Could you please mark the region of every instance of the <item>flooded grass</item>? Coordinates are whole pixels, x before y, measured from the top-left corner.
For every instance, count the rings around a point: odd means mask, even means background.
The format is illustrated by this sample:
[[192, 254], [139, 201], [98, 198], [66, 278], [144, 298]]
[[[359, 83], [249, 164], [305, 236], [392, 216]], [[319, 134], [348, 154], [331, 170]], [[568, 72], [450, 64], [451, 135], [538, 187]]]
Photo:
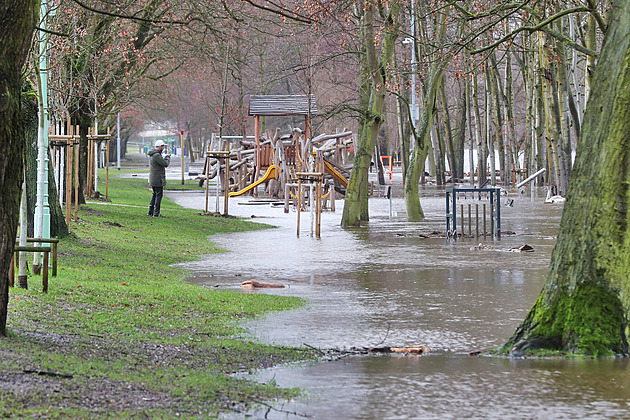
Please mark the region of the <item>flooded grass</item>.
[[[190, 282], [232, 291], [245, 279], [280, 282], [289, 286], [284, 289], [246, 292], [306, 298], [308, 305], [289, 312], [271, 314], [246, 324], [251, 333], [268, 344], [296, 346], [307, 344], [319, 349], [385, 346], [427, 345], [432, 351], [424, 355], [376, 355], [354, 356], [295, 367], [275, 367], [252, 375], [261, 382], [272, 379], [282, 386], [303, 388], [306, 395], [280, 406], [284, 410], [317, 419], [342, 418], [352, 419], [567, 418], [623, 418], [630, 409], [628, 361], [623, 359], [589, 360], [563, 359], [550, 360], [468, 356], [482, 350], [497, 348], [506, 342], [538, 297], [545, 277], [563, 207], [543, 204], [544, 190], [537, 191], [534, 200], [511, 191], [508, 197], [513, 203], [502, 208], [502, 230], [514, 232], [500, 238], [461, 238], [455, 241], [433, 234], [445, 230], [445, 191], [427, 186], [421, 198], [426, 217], [422, 223], [408, 223], [404, 218], [404, 202], [397, 195], [392, 201], [393, 217], [389, 217], [389, 201], [378, 197], [370, 199], [370, 223], [359, 229], [340, 229], [340, 213], [324, 212], [321, 240], [309, 235], [309, 213], [303, 213], [301, 236], [296, 238], [296, 215], [268, 206], [241, 206], [231, 201], [232, 214], [255, 216], [279, 229], [213, 236], [213, 240], [230, 252], [181, 265], [193, 271]], [[191, 194], [174, 196], [176, 202], [192, 207], [203, 205], [202, 197]], [[281, 412], [271, 412], [267, 418], [293, 418]], [[515, 248], [528, 244], [534, 252], [515, 252]], [[262, 417], [266, 413], [253, 411], [250, 415]]]
[[250, 295], [200, 287], [182, 282], [186, 270], [169, 265], [197, 259], [202, 254], [212, 254], [224, 251], [206, 239], [211, 234], [266, 228], [241, 220], [199, 216], [197, 211], [183, 209], [168, 200], [163, 204], [165, 219], [147, 217], [144, 202], [150, 198], [150, 192], [138, 180], [112, 178], [110, 182], [110, 199], [117, 204], [93, 202], [81, 207], [79, 223], [71, 226], [72, 234], [59, 243], [59, 276], [50, 278], [49, 293], [40, 293], [41, 276], [29, 276], [29, 290], [11, 289], [8, 322], [9, 336], [0, 340], [0, 414], [12, 417], [34, 416], [88, 418], [114, 416], [120, 418], [143, 416], [169, 418], [179, 416], [213, 417], [224, 411], [242, 411], [256, 402], [294, 397], [297, 390], [234, 378], [233, 373], [250, 371], [284, 362], [309, 359], [316, 354], [312, 349], [267, 345], [253, 340], [241, 323], [270, 311], [294, 309], [305, 304], [302, 298], [281, 296]]

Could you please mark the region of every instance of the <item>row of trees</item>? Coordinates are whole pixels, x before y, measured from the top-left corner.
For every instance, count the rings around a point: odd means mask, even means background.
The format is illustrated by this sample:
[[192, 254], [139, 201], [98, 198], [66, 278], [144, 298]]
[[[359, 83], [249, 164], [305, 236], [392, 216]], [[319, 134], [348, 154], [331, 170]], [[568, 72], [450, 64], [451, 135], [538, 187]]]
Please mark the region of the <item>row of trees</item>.
[[[82, 155], [86, 154], [88, 128], [98, 118], [101, 127], [114, 124], [113, 115], [122, 110], [124, 119], [167, 121], [189, 131], [229, 130], [231, 134], [248, 132], [243, 103], [247, 93], [315, 93], [324, 112], [315, 119], [315, 131], [333, 130], [341, 125], [358, 129], [358, 146], [346, 196], [341, 225], [354, 227], [369, 219], [367, 174], [375, 147], [399, 155], [403, 165], [408, 216], [412, 220], [423, 219], [418, 187], [427, 156], [439, 183], [444, 183], [445, 161], [454, 179], [463, 179], [465, 159], [480, 184], [497, 172], [506, 183], [515, 169], [547, 167], [549, 181], [562, 194], [568, 190], [575, 140], [586, 137], [583, 109], [595, 90], [593, 76], [601, 40], [627, 11], [622, 2], [605, 18], [609, 2], [592, 0], [557, 2], [458, 1], [446, 0], [424, 3], [403, 0], [253, 1], [190, 2], [185, 0], [116, 1], [59, 0], [42, 19], [50, 30], [51, 115], [58, 121], [70, 120], [80, 126]], [[15, 66], [24, 60], [33, 23], [9, 14], [20, 7], [37, 12], [35, 2], [11, 0], [2, 12], [13, 33], [1, 32], [2, 41], [23, 54], [13, 58], [12, 68], [1, 73], [2, 88], [10, 86], [0, 99], [15, 107]], [[14, 140], [21, 127], [2, 135], [3, 157], [23, 155]], [[2, 223], [8, 229], [3, 239], [6, 268], [15, 235], [14, 225]], [[616, 211], [626, 215], [628, 197], [616, 190], [606, 200], [614, 199]], [[616, 249], [627, 249], [627, 227], [617, 227]], [[4, 212], [10, 223], [16, 217], [11, 200]], [[27, 66], [26, 80], [35, 80], [34, 66]], [[416, 116], [412, 98], [418, 95], [421, 112]], [[614, 268], [615, 275], [627, 273], [627, 264]], [[86, 168], [83, 164], [79, 172], [85, 189]], [[619, 297], [610, 284], [602, 288]], [[626, 315], [629, 304], [619, 301]], [[599, 268], [592, 273], [600, 284]], [[2, 181], [12, 186], [12, 175]], [[0, 103], [1, 112], [11, 108]], [[32, 49], [32, 64], [38, 61]], [[619, 163], [628, 161], [621, 153]], [[14, 121], [8, 113], [5, 121]]]
[[[357, 165], [348, 189], [342, 225], [358, 225], [369, 219], [367, 204], [367, 173], [374, 149], [399, 157], [403, 166], [408, 219], [420, 220], [423, 216], [418, 196], [418, 181], [427, 169], [440, 185], [446, 183], [446, 162], [452, 181], [464, 179], [464, 161], [479, 185], [498, 171], [500, 180], [507, 184], [519, 171], [531, 173], [545, 166], [549, 183], [562, 195], [566, 192], [576, 140], [582, 121], [583, 109], [590, 90], [592, 68], [605, 25], [602, 15], [608, 3], [478, 2], [440, 1], [428, 4], [397, 0], [278, 2], [273, 3], [224, 1], [201, 6], [184, 0], [140, 2], [120, 0], [105, 3], [61, 0], [44, 19], [53, 32], [50, 43], [51, 115], [60, 122], [69, 119], [80, 126], [82, 155], [87, 154], [85, 134], [97, 118], [101, 127], [114, 126], [116, 113], [122, 111], [123, 152], [128, 138], [145, 121], [164, 122], [202, 138], [213, 131], [241, 135], [251, 132], [246, 114], [245, 97], [251, 93], [315, 94], [321, 113], [314, 118], [314, 133], [348, 127], [358, 131]], [[419, 113], [409, 107], [416, 94], [421, 104]], [[81, 180], [86, 180], [86, 166], [81, 164]]]

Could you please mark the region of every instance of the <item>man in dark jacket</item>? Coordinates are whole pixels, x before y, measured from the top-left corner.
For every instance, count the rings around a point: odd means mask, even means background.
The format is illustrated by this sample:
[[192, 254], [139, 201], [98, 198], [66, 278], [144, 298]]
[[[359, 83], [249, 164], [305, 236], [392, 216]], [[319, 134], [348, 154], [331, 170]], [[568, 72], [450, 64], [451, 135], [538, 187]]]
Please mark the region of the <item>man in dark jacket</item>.
[[160, 212], [161, 201], [163, 194], [163, 188], [166, 184], [165, 168], [169, 166], [170, 162], [170, 155], [167, 154], [163, 156], [161, 155], [165, 148], [165, 143], [161, 140], [157, 140], [155, 143], [155, 147], [151, 149], [147, 153], [150, 159], [149, 183], [152, 188], [153, 192], [149, 207], [148, 215], [155, 217], [164, 217]]

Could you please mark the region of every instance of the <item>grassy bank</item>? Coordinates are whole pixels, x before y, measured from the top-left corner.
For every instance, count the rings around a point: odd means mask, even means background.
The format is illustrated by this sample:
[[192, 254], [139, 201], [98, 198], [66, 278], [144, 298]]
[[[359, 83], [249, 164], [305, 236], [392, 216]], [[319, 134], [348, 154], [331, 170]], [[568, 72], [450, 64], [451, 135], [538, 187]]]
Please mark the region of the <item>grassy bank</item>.
[[210, 234], [264, 228], [246, 221], [199, 215], [197, 211], [182, 209], [165, 198], [162, 210], [169, 218], [159, 219], [146, 217], [146, 204], [151, 196], [144, 179], [111, 178], [108, 195], [114, 205], [91, 203], [81, 207], [79, 223], [71, 223], [72, 234], [60, 242], [59, 276], [50, 278], [49, 293], [41, 294], [41, 276], [29, 276], [29, 290], [11, 288], [9, 306], [9, 336], [0, 340], [0, 416], [97, 417], [213, 417], [223, 411], [244, 410], [253, 403], [292, 397], [297, 391], [276, 388], [273, 384], [258, 384], [233, 378], [230, 374], [314, 356], [309, 350], [268, 346], [252, 341], [240, 326], [242, 321], [273, 310], [285, 310], [300, 306], [304, 302], [294, 298], [213, 290], [184, 283], [186, 272], [168, 265], [222, 251], [206, 239]]

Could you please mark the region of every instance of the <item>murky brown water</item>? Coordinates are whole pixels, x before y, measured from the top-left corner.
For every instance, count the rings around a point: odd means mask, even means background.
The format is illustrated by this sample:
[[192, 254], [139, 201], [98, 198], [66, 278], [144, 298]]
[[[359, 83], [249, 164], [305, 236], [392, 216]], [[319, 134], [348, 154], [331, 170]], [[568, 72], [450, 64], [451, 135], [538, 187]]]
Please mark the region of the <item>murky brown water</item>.
[[[285, 283], [289, 288], [254, 292], [299, 296], [308, 299], [309, 306], [295, 311], [274, 314], [247, 325], [253, 334], [265, 342], [290, 345], [309, 345], [322, 348], [383, 345], [396, 346], [424, 344], [433, 350], [426, 356], [352, 356], [336, 361], [270, 369], [255, 375], [259, 381], [273, 380], [282, 387], [303, 387], [307, 396], [289, 403], [277, 403], [276, 410], [248, 413], [255, 418], [298, 418], [300, 414], [319, 419], [548, 418], [630, 418], [630, 379], [627, 360], [516, 360], [467, 356], [468, 351], [496, 347], [507, 340], [536, 299], [542, 286], [561, 213], [561, 205], [543, 205], [543, 190], [535, 198], [510, 196], [515, 206], [502, 206], [502, 230], [517, 232], [498, 241], [465, 239], [456, 241], [421, 236], [436, 230], [445, 231], [444, 192], [433, 188], [423, 190], [422, 204], [427, 218], [423, 223], [407, 223], [403, 217], [389, 217], [389, 200], [379, 198], [370, 199], [370, 225], [360, 229], [340, 229], [342, 201], [338, 201], [338, 213], [324, 213], [321, 240], [309, 236], [309, 213], [303, 213], [301, 238], [295, 237], [296, 213], [284, 214], [281, 207], [243, 205], [248, 199], [230, 200], [230, 214], [265, 217], [259, 221], [280, 227], [276, 229], [215, 236], [211, 239], [232, 252], [212, 256], [184, 265], [194, 273], [191, 282], [236, 290], [242, 281], [252, 279]], [[184, 193], [168, 196], [184, 206], [202, 209], [205, 205], [203, 195]], [[505, 252], [510, 248], [526, 244], [534, 246], [534, 253]], [[404, 202], [392, 199], [393, 212], [404, 212]], [[481, 241], [495, 250], [472, 249]]]

